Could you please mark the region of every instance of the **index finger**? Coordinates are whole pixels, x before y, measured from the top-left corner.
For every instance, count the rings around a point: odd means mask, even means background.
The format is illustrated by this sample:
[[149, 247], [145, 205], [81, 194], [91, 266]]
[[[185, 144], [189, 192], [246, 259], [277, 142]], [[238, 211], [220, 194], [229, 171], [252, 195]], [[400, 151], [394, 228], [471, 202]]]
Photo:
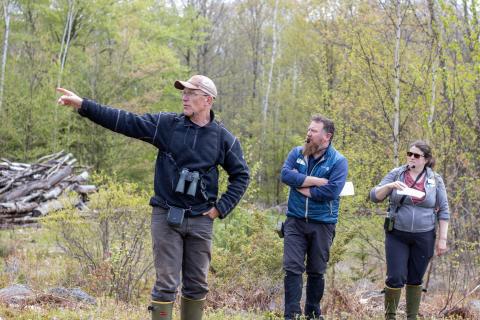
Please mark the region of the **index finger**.
[[56, 91], [60, 92], [64, 94], [70, 95], [74, 95], [74, 93], [66, 89], [59, 87], [55, 89], [57, 90]]

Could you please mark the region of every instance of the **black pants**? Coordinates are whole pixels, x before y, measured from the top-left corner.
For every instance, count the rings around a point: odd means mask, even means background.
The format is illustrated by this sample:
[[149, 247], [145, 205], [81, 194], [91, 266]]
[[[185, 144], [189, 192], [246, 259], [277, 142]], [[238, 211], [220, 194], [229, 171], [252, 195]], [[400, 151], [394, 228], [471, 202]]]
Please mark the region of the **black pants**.
[[414, 285], [421, 285], [423, 277], [426, 271], [428, 264], [434, 253], [435, 235], [435, 230], [418, 233], [405, 232], [396, 230], [390, 232], [386, 232], [385, 246], [387, 265], [387, 273], [386, 286], [393, 288], [402, 288], [405, 284]]
[[300, 302], [302, 293], [303, 283], [302, 275], [306, 270], [307, 276], [307, 284], [305, 310], [305, 314], [309, 320], [316, 318], [321, 314], [320, 305], [320, 301], [323, 295], [324, 287], [324, 279], [323, 275], [326, 270], [330, 250], [335, 234], [335, 224], [327, 224], [308, 222], [302, 219], [297, 219], [288, 217], [285, 223], [284, 230], [284, 260], [283, 264], [286, 275], [284, 280], [285, 294], [285, 309], [284, 313], [285, 319], [292, 319], [301, 314]]

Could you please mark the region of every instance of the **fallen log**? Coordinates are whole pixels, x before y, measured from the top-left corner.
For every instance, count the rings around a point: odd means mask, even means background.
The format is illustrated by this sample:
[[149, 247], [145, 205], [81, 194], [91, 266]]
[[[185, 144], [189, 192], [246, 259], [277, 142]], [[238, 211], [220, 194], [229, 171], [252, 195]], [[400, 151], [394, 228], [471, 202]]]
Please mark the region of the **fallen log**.
[[36, 217], [28, 216], [24, 216], [26, 217], [18, 218], [13, 218], [10, 222], [13, 224], [22, 224], [20, 225], [27, 224], [31, 224], [38, 223], [40, 218]]
[[42, 201], [47, 201], [49, 200], [58, 198], [65, 190], [70, 188], [74, 188], [74, 186], [68, 182], [61, 182], [51, 189], [42, 194], [41, 197]]
[[69, 181], [73, 183], [79, 183], [79, 184], [83, 183], [87, 181], [89, 177], [89, 175], [88, 171], [83, 171], [82, 173], [76, 176], [71, 179], [66, 179]]
[[29, 164], [16, 162], [1, 158], [0, 165], [0, 228], [8, 227], [9, 225], [30, 223], [37, 222], [39, 217], [47, 215], [51, 212], [62, 208], [62, 203], [56, 199], [67, 191], [75, 191], [80, 196], [76, 205], [80, 208], [86, 208], [85, 203], [88, 199], [88, 194], [98, 191], [94, 185], [82, 185], [89, 179], [89, 173], [84, 169], [80, 174], [74, 173], [74, 165], [77, 161], [72, 155], [62, 151], [57, 153], [41, 157], [36, 163]]
[[17, 213], [30, 212], [38, 206], [38, 203], [34, 202], [30, 202], [26, 203], [22, 202], [8, 202], [6, 203], [0, 203], [0, 213]]
[[25, 212], [23, 213], [17, 213], [13, 214], [9, 213], [5, 214], [0, 214], [0, 222], [3, 221], [7, 221], [12, 219], [13, 218], [23, 217], [26, 216], [31, 215], [31, 212]]
[[0, 201], [4, 201], [7, 202], [19, 197], [26, 195], [31, 192], [38, 189], [50, 189], [54, 185], [72, 173], [72, 169], [69, 165], [52, 174], [47, 180], [37, 181], [18, 187], [0, 196]]
[[32, 202], [32, 201], [37, 199], [38, 198], [42, 195], [43, 191], [40, 190], [38, 191], [33, 192], [27, 196], [16, 199], [16, 200], [24, 203], [28, 202]]
[[78, 193], [83, 194], [88, 194], [97, 192], [97, 189], [95, 185], [77, 185], [72, 189]]
[[61, 201], [55, 199], [43, 203], [39, 205], [39, 206], [32, 210], [32, 212], [31, 216], [34, 217], [38, 217], [47, 215], [49, 212], [54, 211], [60, 210], [64, 207]]

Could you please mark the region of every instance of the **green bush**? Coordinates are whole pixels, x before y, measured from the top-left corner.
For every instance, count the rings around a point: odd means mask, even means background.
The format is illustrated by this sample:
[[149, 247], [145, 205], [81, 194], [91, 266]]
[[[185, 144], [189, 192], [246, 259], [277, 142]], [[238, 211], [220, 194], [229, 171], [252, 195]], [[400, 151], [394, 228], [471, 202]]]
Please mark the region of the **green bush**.
[[251, 309], [259, 309], [264, 310], [281, 291], [283, 274], [282, 265], [283, 242], [273, 230], [276, 218], [259, 210], [243, 206], [237, 208], [234, 213], [225, 220], [216, 222], [214, 233], [214, 244], [210, 286], [212, 290], [208, 297], [214, 307], [226, 307], [246, 310]]
[[138, 297], [144, 285], [144, 277], [154, 268], [151, 256], [150, 217], [151, 210], [148, 204], [148, 195], [138, 192], [138, 186], [132, 183], [114, 183], [112, 179], [97, 177], [96, 184], [101, 186], [98, 193], [94, 194], [88, 204], [89, 209], [80, 213], [71, 205], [45, 219], [45, 226], [51, 230], [56, 235], [59, 246], [70, 256], [76, 259], [90, 279], [90, 290], [99, 293], [103, 293], [123, 301], [129, 301], [134, 297]]

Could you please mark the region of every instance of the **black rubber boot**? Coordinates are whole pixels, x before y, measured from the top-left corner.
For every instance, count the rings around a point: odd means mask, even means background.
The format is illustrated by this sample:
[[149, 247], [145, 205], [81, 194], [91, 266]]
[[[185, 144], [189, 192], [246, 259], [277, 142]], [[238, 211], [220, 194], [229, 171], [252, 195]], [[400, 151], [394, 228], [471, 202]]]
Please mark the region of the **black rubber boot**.
[[305, 313], [306, 319], [310, 320], [317, 319], [322, 319], [321, 314], [320, 302], [323, 296], [324, 290], [324, 278], [323, 274], [314, 274], [312, 275], [308, 275], [307, 280], [306, 293], [306, 297], [304, 313]]
[[401, 294], [401, 288], [395, 288], [385, 287], [384, 292], [385, 296], [384, 300], [385, 310], [385, 319], [392, 320], [396, 319], [396, 312], [399, 302]]
[[284, 316], [285, 320], [291, 320], [296, 319], [301, 316], [301, 312], [300, 303], [302, 293], [303, 283], [302, 274], [295, 274], [287, 271], [284, 279], [285, 299], [285, 305]]
[[189, 299], [182, 296], [181, 301], [181, 320], [201, 320], [203, 315], [203, 310], [205, 303], [206, 299], [198, 300]]
[[155, 320], [172, 320], [173, 304], [173, 302], [168, 302], [152, 301], [151, 305], [148, 308], [149, 311], [151, 311], [152, 318], [150, 319]]
[[407, 320], [413, 320], [417, 319], [417, 315], [418, 315], [421, 298], [422, 292], [422, 286], [420, 285], [407, 285], [406, 288], [406, 306]]

